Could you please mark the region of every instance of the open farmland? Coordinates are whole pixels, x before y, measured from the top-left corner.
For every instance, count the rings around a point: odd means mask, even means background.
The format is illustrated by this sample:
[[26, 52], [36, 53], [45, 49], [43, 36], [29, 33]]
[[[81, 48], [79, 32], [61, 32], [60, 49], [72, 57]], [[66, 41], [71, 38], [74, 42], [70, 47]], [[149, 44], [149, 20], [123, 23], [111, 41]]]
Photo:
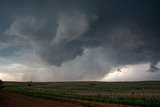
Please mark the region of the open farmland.
[[20, 94], [33, 97], [38, 98], [55, 101], [58, 102], [62, 102], [74, 104], [78, 104], [82, 106], [95, 106], [90, 103], [92, 102], [96, 103], [100, 103], [107, 104], [105, 103], [123, 104], [127, 105], [146, 106], [160, 106], [160, 82], [158, 81], [146, 81], [142, 82], [32, 82], [30, 87], [27, 82], [4, 82], [3, 86], [6, 88], [1, 89], [1, 93], [13, 93]]

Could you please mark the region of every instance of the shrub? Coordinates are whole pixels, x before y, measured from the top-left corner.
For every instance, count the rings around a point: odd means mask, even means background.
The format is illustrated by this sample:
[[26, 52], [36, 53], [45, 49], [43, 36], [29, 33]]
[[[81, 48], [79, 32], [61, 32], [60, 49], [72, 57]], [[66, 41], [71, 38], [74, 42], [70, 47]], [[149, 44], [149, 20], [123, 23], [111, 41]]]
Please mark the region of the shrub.
[[31, 86], [32, 85], [32, 81], [30, 81], [29, 83], [28, 81], [28, 86]]
[[3, 82], [0, 78], [0, 85], [4, 84], [3, 83]]

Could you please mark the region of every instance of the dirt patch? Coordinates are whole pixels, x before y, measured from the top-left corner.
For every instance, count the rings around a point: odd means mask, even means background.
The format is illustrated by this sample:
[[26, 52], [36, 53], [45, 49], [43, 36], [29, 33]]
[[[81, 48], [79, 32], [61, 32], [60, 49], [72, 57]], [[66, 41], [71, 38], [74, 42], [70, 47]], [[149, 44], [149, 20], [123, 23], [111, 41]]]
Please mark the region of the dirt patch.
[[34, 98], [30, 97], [17, 94], [3, 92], [3, 94], [1, 91], [0, 96], [0, 107], [82, 107], [81, 105], [69, 103], [63, 103], [47, 100]]
[[79, 103], [80, 102], [79, 104], [75, 104], [66, 102], [61, 102], [41, 99], [29, 97], [27, 96], [17, 94], [5, 92], [0, 92], [0, 107], [82, 107], [86, 106], [99, 107], [134, 107], [136, 106], [126, 105], [117, 104], [103, 103], [96, 102], [84, 101], [85, 100], [81, 101], [80, 99]]

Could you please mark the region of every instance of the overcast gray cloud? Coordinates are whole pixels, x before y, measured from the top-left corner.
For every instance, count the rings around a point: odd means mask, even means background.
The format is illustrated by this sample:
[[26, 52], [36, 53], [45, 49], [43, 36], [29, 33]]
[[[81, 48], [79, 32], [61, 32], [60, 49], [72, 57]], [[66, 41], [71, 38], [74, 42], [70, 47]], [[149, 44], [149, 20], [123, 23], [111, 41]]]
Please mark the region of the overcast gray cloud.
[[[32, 64], [38, 62], [47, 66], [45, 71], [48, 72], [53, 71], [53, 75], [56, 74], [60, 76], [59, 78], [66, 80], [68, 79], [77, 80], [88, 79], [86, 78], [95, 79], [102, 78], [106, 74], [114, 67], [146, 63], [150, 63], [150, 67], [147, 71], [154, 72], [159, 71], [158, 63], [160, 60], [160, 21], [160, 9], [158, 0], [151, 1], [149, 0], [142, 0], [138, 1], [132, 0], [92, 0], [71, 0], [67, 1], [63, 0], [58, 1], [56, 0], [31, 0], [23, 2], [19, 0], [12, 1], [10, 0], [2, 0], [0, 4], [0, 13], [2, 16], [0, 19], [0, 53], [1, 57], [19, 57], [20, 62], [23, 63], [28, 59], [36, 59], [36, 62], [29, 60]], [[67, 70], [62, 73], [54, 73], [54, 67], [61, 71]], [[77, 63], [78, 67], [74, 67], [73, 63]], [[73, 74], [75, 78], [72, 78], [71, 74]]]

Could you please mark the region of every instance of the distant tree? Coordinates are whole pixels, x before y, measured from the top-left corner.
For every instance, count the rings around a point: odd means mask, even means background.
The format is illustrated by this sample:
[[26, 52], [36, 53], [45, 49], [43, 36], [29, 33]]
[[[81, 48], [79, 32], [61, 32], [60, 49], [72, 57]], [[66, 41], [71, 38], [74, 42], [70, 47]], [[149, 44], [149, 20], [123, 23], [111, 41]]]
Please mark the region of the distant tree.
[[32, 81], [30, 81], [28, 85], [29, 86], [33, 85], [32, 84]]
[[3, 83], [3, 82], [0, 78], [0, 85], [4, 84]]

